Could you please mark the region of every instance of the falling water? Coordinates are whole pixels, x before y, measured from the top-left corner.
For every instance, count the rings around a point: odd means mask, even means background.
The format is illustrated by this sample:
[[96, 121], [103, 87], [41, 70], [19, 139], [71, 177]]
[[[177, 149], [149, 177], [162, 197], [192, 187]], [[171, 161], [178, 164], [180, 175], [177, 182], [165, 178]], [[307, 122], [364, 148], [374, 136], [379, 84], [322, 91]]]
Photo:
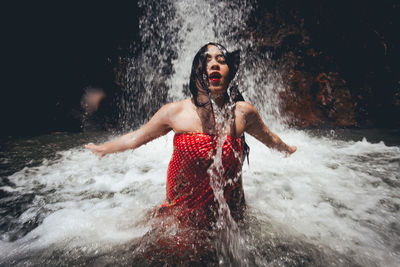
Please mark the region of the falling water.
[[[297, 145], [299, 151], [287, 158], [279, 152], [270, 150], [248, 135], [247, 141], [251, 148], [250, 165], [244, 164], [242, 174], [248, 209], [245, 227], [239, 228], [232, 223], [224, 239], [232, 243], [216, 243], [216, 257], [202, 259], [201, 263], [209, 265], [324, 266], [397, 266], [400, 259], [400, 201], [398, 191], [400, 187], [400, 142], [398, 133], [350, 130], [339, 132], [298, 131], [285, 128], [285, 119], [280, 116], [276, 94], [282, 89], [280, 75], [268, 64], [268, 54], [255, 53], [253, 41], [246, 33], [246, 20], [256, 6], [256, 1], [224, 1], [216, 3], [209, 1], [142, 1], [140, 5], [143, 12], [140, 23], [140, 41], [133, 46], [133, 55], [127, 65], [120, 119], [125, 128], [135, 128], [147, 120], [162, 104], [187, 97], [191, 61], [198, 49], [209, 41], [221, 42], [230, 50], [241, 49], [241, 66], [236, 81], [245, 98], [259, 109], [267, 125], [289, 144]], [[31, 138], [2, 141], [0, 199], [0, 265], [24, 266], [29, 265], [147, 265], [146, 259], [140, 259], [140, 245], [150, 230], [152, 213], [164, 201], [166, 169], [172, 152], [172, 133], [135, 150], [109, 155], [99, 160], [81, 146], [88, 142], [102, 143], [117, 136], [84, 134], [47, 135]], [[378, 141], [392, 138], [391, 146]], [[186, 261], [173, 263], [190, 264]]]
[[[214, 197], [218, 204], [218, 209], [217, 220], [215, 225], [215, 229], [218, 233], [215, 244], [215, 248], [218, 255], [218, 262], [221, 264], [226, 264], [239, 266], [247, 264], [247, 258], [246, 251], [241, 250], [241, 246], [245, 244], [237, 223], [231, 215], [229, 206], [224, 196], [226, 185], [237, 183], [241, 175], [241, 170], [236, 176], [226, 180], [224, 178], [224, 173], [225, 169], [223, 163], [223, 148], [224, 144], [227, 140], [226, 134], [230, 125], [233, 125], [234, 119], [233, 113], [234, 109], [234, 102], [230, 99], [228, 103], [220, 108], [211, 98], [211, 103], [214, 111], [215, 121], [215, 125], [217, 136], [217, 142], [215, 155], [213, 157], [213, 162], [209, 168], [208, 173], [210, 177], [210, 185], [214, 193]], [[234, 151], [234, 155], [237, 159], [242, 160], [241, 154], [237, 151]]]
[[232, 51], [240, 48], [241, 54], [241, 63], [239, 71], [234, 82], [240, 84], [240, 90], [247, 99], [251, 99], [253, 104], [260, 110], [262, 115], [269, 125], [279, 128], [283, 127], [284, 118], [280, 114], [277, 93], [282, 90], [280, 74], [271, 67], [268, 58], [268, 53], [262, 54], [256, 52], [254, 41], [248, 36], [246, 23], [255, 5], [254, 0], [244, 1], [204, 1], [173, 0], [160, 3], [156, 1], [147, 1], [141, 2], [144, 14], [140, 22], [141, 36], [140, 46], [134, 54], [140, 54], [129, 60], [125, 78], [125, 93], [121, 113], [121, 120], [124, 125], [140, 125], [150, 117], [162, 104], [173, 101], [182, 100], [190, 95], [188, 85], [192, 61], [197, 51], [205, 44], [209, 42], [219, 42]]

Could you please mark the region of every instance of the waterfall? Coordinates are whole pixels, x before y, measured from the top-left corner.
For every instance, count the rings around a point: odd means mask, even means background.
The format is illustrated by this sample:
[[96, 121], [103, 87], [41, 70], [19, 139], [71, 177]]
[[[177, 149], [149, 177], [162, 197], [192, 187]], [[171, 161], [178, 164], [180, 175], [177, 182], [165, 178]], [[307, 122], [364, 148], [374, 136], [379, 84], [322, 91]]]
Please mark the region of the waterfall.
[[233, 82], [237, 83], [246, 100], [250, 102], [258, 108], [264, 119], [271, 128], [279, 130], [283, 128], [285, 119], [280, 115], [278, 94], [283, 88], [280, 74], [272, 68], [268, 52], [262, 53], [257, 51], [255, 41], [248, 32], [248, 21], [256, 4], [255, 0], [241, 1], [208, 1], [170, 0], [161, 2], [155, 1], [142, 1], [139, 5], [143, 12], [140, 22], [140, 40], [134, 45], [135, 55], [130, 58], [126, 69], [124, 95], [122, 99], [121, 120], [123, 124], [129, 128], [129, 125], [140, 125], [152, 116], [159, 107], [168, 102], [180, 100], [190, 96], [188, 85], [192, 62], [195, 54], [203, 45], [209, 42], [218, 42], [227, 47], [228, 51], [241, 50], [241, 64], [236, 78]]
[[[250, 136], [246, 140], [251, 148], [250, 165], [244, 164], [242, 174], [248, 212], [244, 229], [229, 226], [232, 231], [220, 232], [221, 243], [216, 243], [214, 254], [195, 263], [210, 266], [249, 265], [266, 266], [397, 266], [400, 261], [399, 243], [400, 237], [400, 195], [400, 141], [398, 131], [377, 129], [324, 131], [318, 130], [299, 131], [285, 127], [286, 119], [280, 114], [278, 93], [283, 90], [281, 74], [271, 66], [268, 52], [258, 52], [251, 34], [247, 30], [247, 21], [257, 6], [257, 0], [239, 1], [142, 0], [138, 3], [141, 11], [139, 39], [131, 46], [132, 55], [125, 57], [124, 86], [120, 102], [120, 123], [127, 130], [141, 126], [165, 103], [189, 97], [188, 84], [192, 60], [199, 48], [209, 41], [221, 42], [230, 51], [241, 49], [241, 66], [235, 81], [246, 100], [256, 106], [267, 125], [288, 143], [298, 147], [298, 151], [288, 158], [278, 152], [269, 149]], [[67, 133], [21, 138], [10, 138], [1, 144], [0, 162], [7, 170], [2, 172], [0, 184], [0, 266], [125, 265], [146, 266], [146, 258], [142, 263], [133, 252], [141, 252], [139, 244], [145, 240], [152, 246], [155, 240], [147, 240], [152, 215], [165, 199], [166, 174], [172, 150], [172, 133], [157, 139], [135, 150], [108, 155], [100, 160], [82, 147], [85, 142], [102, 143], [117, 137], [101, 133]], [[232, 240], [230, 234], [237, 234], [239, 238]], [[171, 262], [186, 265], [192, 262]]]

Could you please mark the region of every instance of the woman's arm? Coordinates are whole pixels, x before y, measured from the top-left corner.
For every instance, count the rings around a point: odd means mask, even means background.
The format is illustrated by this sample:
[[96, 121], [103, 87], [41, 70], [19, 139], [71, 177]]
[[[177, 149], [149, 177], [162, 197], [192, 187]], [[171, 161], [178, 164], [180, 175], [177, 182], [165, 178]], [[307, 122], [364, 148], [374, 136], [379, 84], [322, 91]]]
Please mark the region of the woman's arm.
[[138, 147], [151, 141], [156, 138], [166, 134], [172, 129], [170, 126], [170, 119], [174, 114], [175, 108], [173, 103], [164, 106], [159, 110], [155, 114], [144, 126], [137, 130], [124, 135], [108, 143], [102, 144], [103, 145], [87, 144], [85, 147], [90, 150], [96, 155], [100, 158], [108, 154], [113, 153], [120, 152], [124, 151], [128, 149], [134, 149]]
[[274, 133], [265, 125], [259, 113], [256, 108], [252, 105], [246, 102], [241, 102], [240, 108], [244, 114], [245, 120], [245, 128], [244, 130], [267, 146], [276, 150], [290, 154], [294, 153], [298, 148], [295, 146], [290, 146], [285, 143]]

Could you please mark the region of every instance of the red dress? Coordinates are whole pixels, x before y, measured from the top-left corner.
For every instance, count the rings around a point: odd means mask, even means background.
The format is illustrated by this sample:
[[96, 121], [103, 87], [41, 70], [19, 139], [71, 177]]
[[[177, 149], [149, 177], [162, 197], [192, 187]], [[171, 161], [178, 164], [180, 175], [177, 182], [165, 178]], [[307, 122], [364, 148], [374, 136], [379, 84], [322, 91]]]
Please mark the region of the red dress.
[[[215, 153], [217, 146], [217, 136], [204, 133], [182, 133], [174, 135], [174, 151], [167, 171], [166, 200], [158, 211], [158, 215], [173, 215], [178, 219], [180, 224], [186, 226], [193, 226], [204, 229], [209, 228], [215, 220], [217, 215], [218, 205], [214, 197], [214, 193], [210, 183], [210, 178], [209, 169], [213, 162]], [[244, 206], [244, 198], [240, 174], [242, 163], [240, 138], [234, 138], [227, 136], [223, 144], [222, 163], [223, 168], [221, 177], [216, 178], [222, 180], [224, 187], [224, 197], [231, 211], [232, 216], [236, 219], [240, 219]]]

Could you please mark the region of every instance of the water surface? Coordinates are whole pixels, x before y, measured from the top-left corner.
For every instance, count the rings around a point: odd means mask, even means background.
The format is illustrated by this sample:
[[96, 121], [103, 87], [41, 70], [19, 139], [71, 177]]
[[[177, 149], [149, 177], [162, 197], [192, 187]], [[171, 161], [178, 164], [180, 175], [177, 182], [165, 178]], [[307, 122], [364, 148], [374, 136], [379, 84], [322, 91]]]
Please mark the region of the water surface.
[[[288, 130], [278, 133], [286, 142], [298, 145], [298, 151], [290, 157], [268, 149], [249, 136], [248, 141], [251, 148], [250, 165], [244, 164], [243, 176], [244, 188], [248, 207], [247, 224], [241, 231], [243, 260], [240, 264], [307, 266], [396, 266], [400, 258], [398, 241], [400, 236], [399, 214], [400, 202], [398, 195], [400, 184], [400, 153], [398, 131], [376, 129], [372, 130], [302, 131]], [[1, 188], [0, 259], [2, 264], [27, 265], [98, 265], [115, 264], [119, 265], [140, 263], [140, 252], [136, 249], [151, 226], [151, 215], [154, 209], [164, 201], [167, 166], [172, 152], [172, 133], [135, 150], [109, 155], [100, 160], [84, 149], [82, 144], [89, 141], [102, 142], [116, 137], [105, 134], [55, 134], [36, 137], [3, 140], [0, 160], [2, 165]], [[226, 255], [213, 255], [204, 262], [211, 266], [221, 263], [229, 265], [233, 260]]]

